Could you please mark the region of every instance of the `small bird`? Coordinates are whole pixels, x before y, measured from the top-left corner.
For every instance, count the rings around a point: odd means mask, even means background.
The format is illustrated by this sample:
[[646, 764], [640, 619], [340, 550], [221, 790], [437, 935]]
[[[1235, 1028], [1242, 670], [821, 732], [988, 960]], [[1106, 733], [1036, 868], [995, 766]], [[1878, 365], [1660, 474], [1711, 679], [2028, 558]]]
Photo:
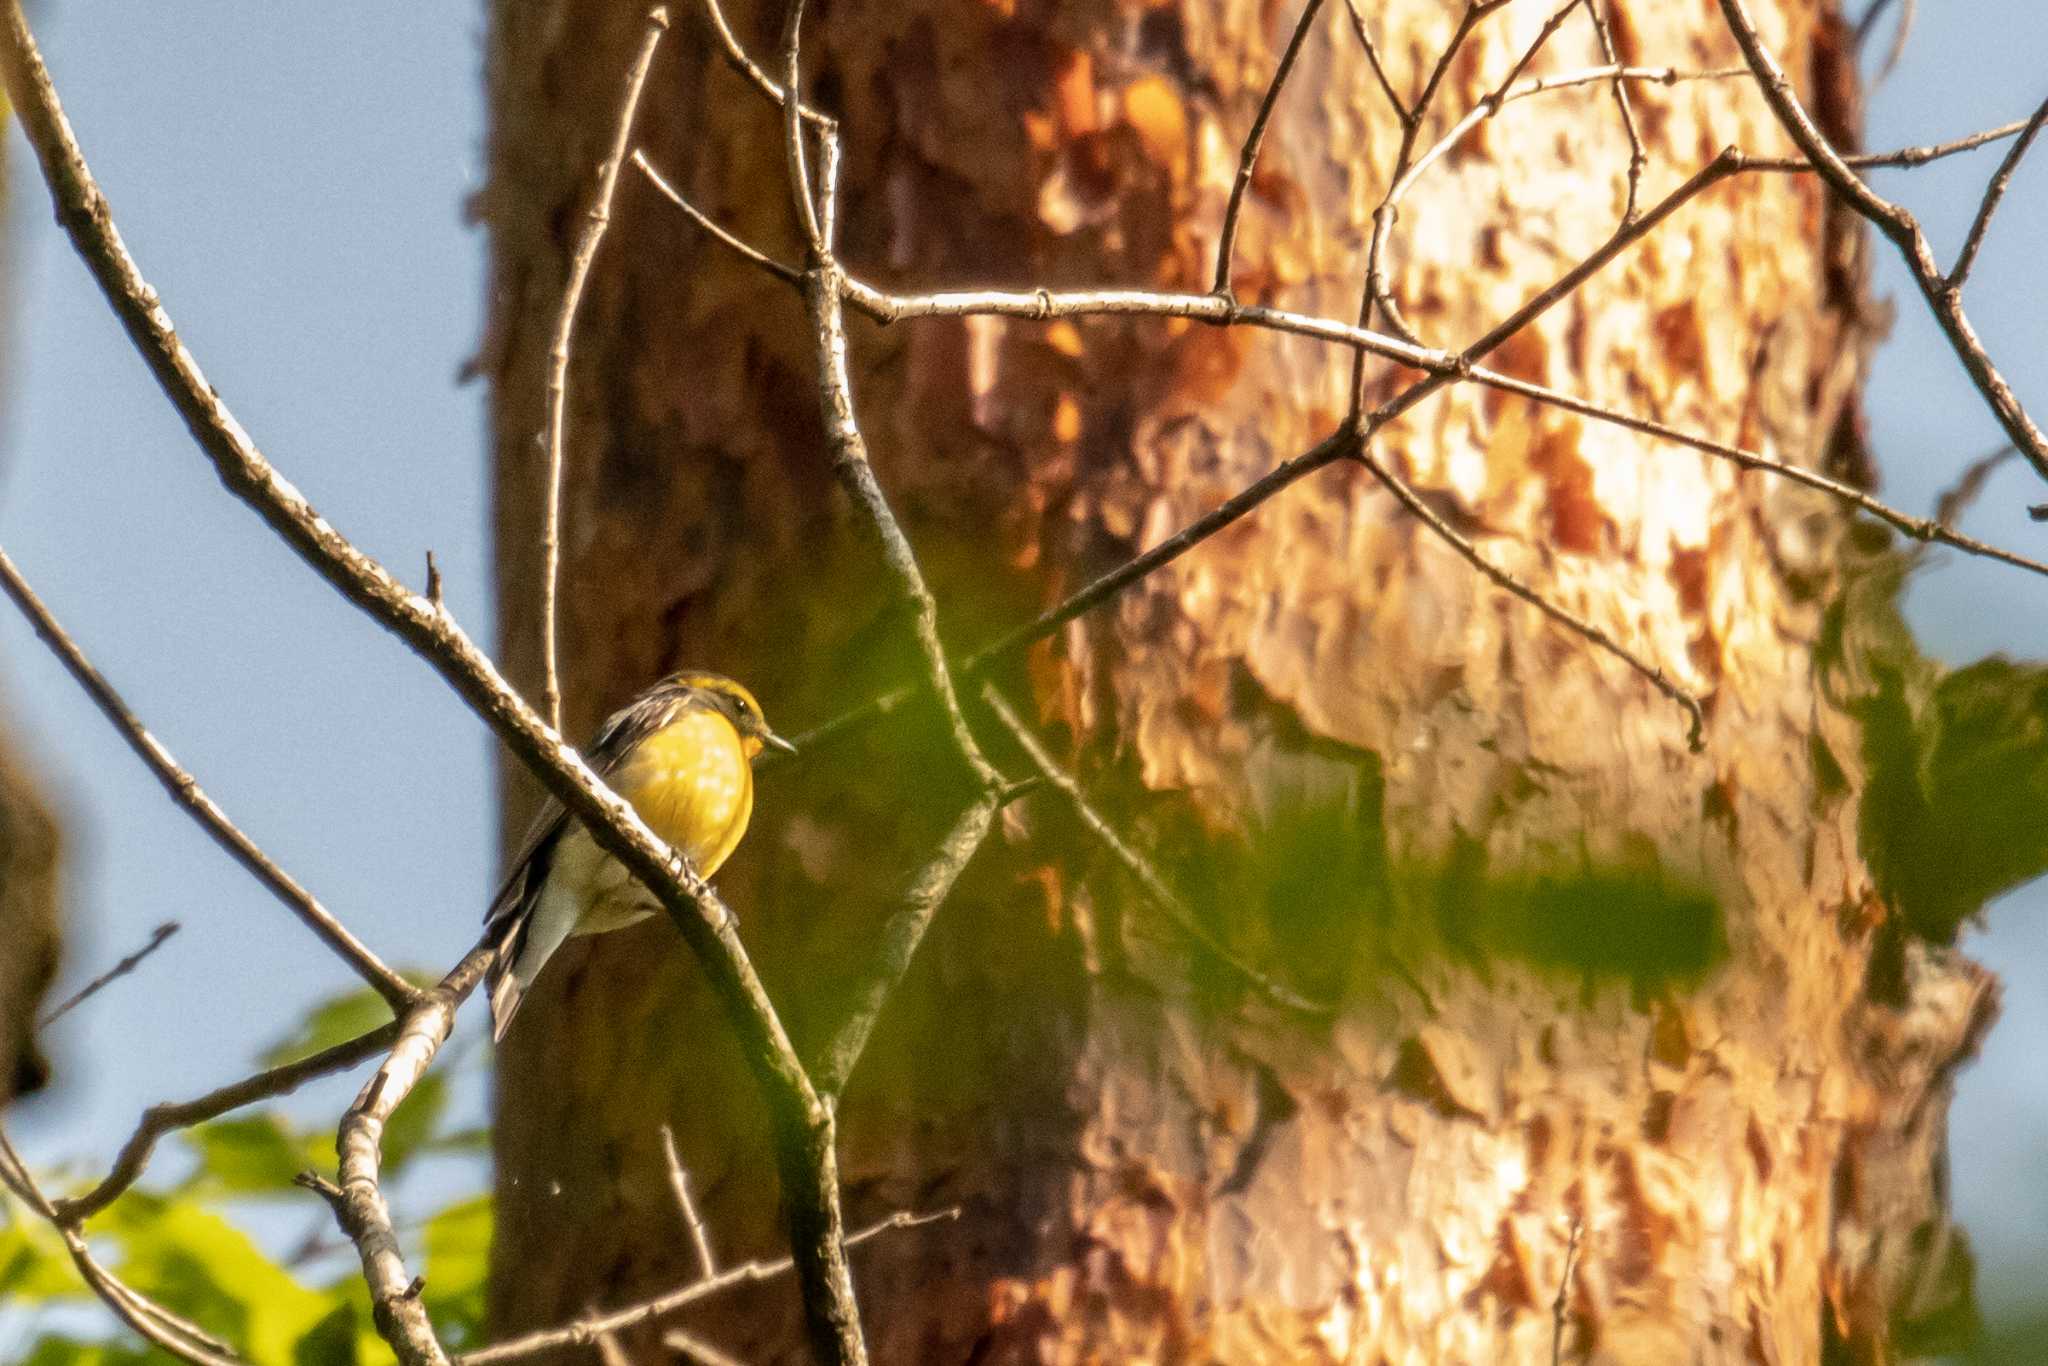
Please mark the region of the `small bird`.
[[[766, 746], [794, 755], [796, 748], [769, 728], [756, 701], [744, 686], [719, 674], [685, 671], [663, 678], [606, 720], [585, 759], [700, 876], [710, 878], [736, 847], [749, 823], [753, 801], [752, 759]], [[497, 951], [487, 971], [494, 1040], [502, 1040], [527, 990], [566, 937], [626, 927], [662, 909], [641, 882], [598, 846], [582, 823], [550, 798], [485, 919]]]

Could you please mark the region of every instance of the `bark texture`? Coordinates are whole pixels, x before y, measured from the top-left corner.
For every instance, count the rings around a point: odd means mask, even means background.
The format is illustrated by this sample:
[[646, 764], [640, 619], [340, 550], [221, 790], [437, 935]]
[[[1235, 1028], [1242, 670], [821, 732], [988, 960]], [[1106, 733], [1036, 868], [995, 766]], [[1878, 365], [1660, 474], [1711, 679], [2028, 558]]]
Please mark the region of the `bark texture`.
[[[1460, 386], [1418, 408], [1376, 447], [1491, 557], [1649, 657], [1708, 700], [1708, 750], [1688, 754], [1682, 715], [1637, 676], [1481, 581], [1353, 466], [1330, 468], [1034, 652], [1001, 679], [1221, 938], [1293, 987], [1339, 1004], [1330, 1021], [1283, 1011], [1194, 951], [1046, 797], [1015, 808], [952, 899], [846, 1095], [841, 1152], [852, 1227], [891, 1209], [960, 1205], [960, 1222], [882, 1239], [854, 1255], [877, 1361], [1547, 1361], [1561, 1284], [1564, 1359], [1609, 1362], [1879, 1360], [1967, 1302], [1967, 1262], [1943, 1214], [1939, 1174], [1949, 1080], [1996, 1009], [1987, 975], [1898, 927], [1859, 850], [1860, 743], [1841, 696], [1856, 680], [1825, 606], [1840, 575], [1841, 517], [1765, 478], [1574, 417]], [[583, 305], [572, 377], [563, 588], [568, 727], [578, 733], [663, 669], [690, 662], [745, 678], [779, 726], [796, 731], [905, 676], [906, 636], [824, 463], [800, 300], [734, 261], [628, 178]], [[1298, 11], [1248, 0], [833, 4], [806, 31], [810, 93], [845, 123], [844, 257], [888, 285], [1205, 285], [1239, 144]], [[1189, 324], [964, 322], [856, 328], [857, 395], [880, 474], [933, 579], [949, 639], [971, 646], [1167, 534], [1333, 428], [1346, 407], [1349, 355], [1304, 341]], [[773, 1162], [754, 1093], [668, 927], [653, 925], [567, 949], [533, 995], [500, 1065], [495, 1326], [522, 1329], [686, 1279], [692, 1267], [662, 1172], [658, 1125], [672, 1122], [726, 1257], [779, 1250]], [[1867, 337], [1858, 244], [1809, 178], [1748, 176], [1710, 191], [1495, 357], [1510, 372], [1784, 457], [1856, 472], [1854, 387]], [[505, 658], [535, 684], [542, 373], [562, 276], [642, 15], [632, 4], [500, 2], [490, 40], [494, 316], [481, 363], [496, 386], [499, 560]], [[958, 808], [929, 718], [905, 717], [762, 780], [755, 830], [719, 879], [795, 1031], [813, 1038], [894, 891]], [[1409, 193], [1387, 254], [1391, 288], [1427, 341], [1462, 346], [1601, 243], [1619, 217], [1628, 149], [1608, 89], [1591, 86], [1510, 105]], [[1271, 126], [1239, 242], [1238, 297], [1349, 317], [1398, 132], [1338, 4], [1321, 15]], [[794, 259], [776, 118], [712, 56], [687, 5], [654, 69], [637, 140], [698, 205], [746, 238]], [[1779, 147], [1754, 90], [1722, 81], [1635, 90], [1652, 200], [1724, 146]], [[1833, 13], [1790, 0], [1759, 16], [1805, 96], [1853, 133], [1853, 77]], [[1711, 4], [1616, 4], [1622, 59], [1699, 70], [1736, 60]], [[1552, 11], [1522, 0], [1482, 23], [1447, 74], [1425, 144], [1503, 79]], [[705, 1307], [693, 1329], [750, 1362], [800, 1359], [800, 1323], [786, 1285]], [[1415, 93], [1463, 6], [1403, 0], [1363, 9], [1398, 89]], [[1583, 11], [1557, 31], [1532, 73], [1599, 62]], [[768, 53], [781, 13], [734, 7], [740, 37]], [[1376, 398], [1414, 378], [1374, 369]]]

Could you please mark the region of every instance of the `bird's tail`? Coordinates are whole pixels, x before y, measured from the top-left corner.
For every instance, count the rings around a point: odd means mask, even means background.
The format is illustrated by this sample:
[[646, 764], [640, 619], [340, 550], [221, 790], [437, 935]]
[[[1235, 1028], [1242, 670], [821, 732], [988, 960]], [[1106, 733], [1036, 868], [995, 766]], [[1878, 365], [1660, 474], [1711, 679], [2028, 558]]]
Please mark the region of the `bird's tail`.
[[518, 960], [524, 947], [530, 916], [530, 907], [520, 906], [515, 908], [494, 927], [493, 957], [486, 974], [494, 1044], [502, 1041], [523, 999], [527, 983], [518, 970]]

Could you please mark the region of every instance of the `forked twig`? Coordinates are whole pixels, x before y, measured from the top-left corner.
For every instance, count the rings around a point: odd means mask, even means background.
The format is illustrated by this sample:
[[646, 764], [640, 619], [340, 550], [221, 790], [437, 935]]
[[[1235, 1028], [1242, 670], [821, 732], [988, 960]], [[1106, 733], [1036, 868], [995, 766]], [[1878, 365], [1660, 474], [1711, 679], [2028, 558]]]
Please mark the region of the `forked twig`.
[[1960, 297], [1935, 262], [1930, 243], [1912, 214], [1876, 193], [1826, 139], [1798, 99], [1785, 72], [1763, 42], [1742, 0], [1717, 0], [1724, 18], [1778, 121], [1812, 167], [1836, 193], [1894, 244], [1947, 340], [2010, 439], [2043, 478], [2048, 480], [2048, 436], [2040, 430], [1987, 352], [1962, 307]]
[[[727, 1267], [713, 1277], [697, 1279], [679, 1288], [623, 1308], [591, 1315], [565, 1326], [524, 1334], [454, 1358], [454, 1366], [493, 1366], [569, 1346], [589, 1346], [602, 1333], [617, 1333], [651, 1321], [736, 1286], [767, 1281], [792, 1272], [795, 1261], [786, 1257], [767, 1261], [751, 1261]], [[955, 1220], [961, 1215], [957, 1207], [926, 1214], [898, 1212], [845, 1236], [845, 1246], [851, 1250], [888, 1232]]]
[[1241, 146], [1239, 163], [1228, 198], [1219, 234], [1212, 289], [1216, 295], [1227, 298], [1232, 294], [1231, 274], [1234, 248], [1243, 200], [1252, 180], [1266, 130], [1286, 82], [1297, 60], [1323, 0], [1305, 0], [1302, 11], [1264, 94], [1249, 131]]

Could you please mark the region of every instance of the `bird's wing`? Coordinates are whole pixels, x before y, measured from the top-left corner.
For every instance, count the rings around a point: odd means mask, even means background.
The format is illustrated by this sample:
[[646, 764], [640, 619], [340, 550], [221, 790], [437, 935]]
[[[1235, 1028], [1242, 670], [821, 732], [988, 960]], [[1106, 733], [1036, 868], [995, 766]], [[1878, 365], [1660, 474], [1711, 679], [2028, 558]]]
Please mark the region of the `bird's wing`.
[[[498, 971], [515, 959], [525, 916], [544, 885], [559, 842], [569, 828], [570, 815], [557, 798], [549, 796], [536, 817], [506, 879], [490, 903], [485, 918], [486, 928], [499, 927], [503, 936], [497, 961]], [[635, 700], [607, 719], [585, 757], [598, 776], [609, 782], [624, 758], [672, 717], [677, 699], [672, 696], [650, 694]]]

